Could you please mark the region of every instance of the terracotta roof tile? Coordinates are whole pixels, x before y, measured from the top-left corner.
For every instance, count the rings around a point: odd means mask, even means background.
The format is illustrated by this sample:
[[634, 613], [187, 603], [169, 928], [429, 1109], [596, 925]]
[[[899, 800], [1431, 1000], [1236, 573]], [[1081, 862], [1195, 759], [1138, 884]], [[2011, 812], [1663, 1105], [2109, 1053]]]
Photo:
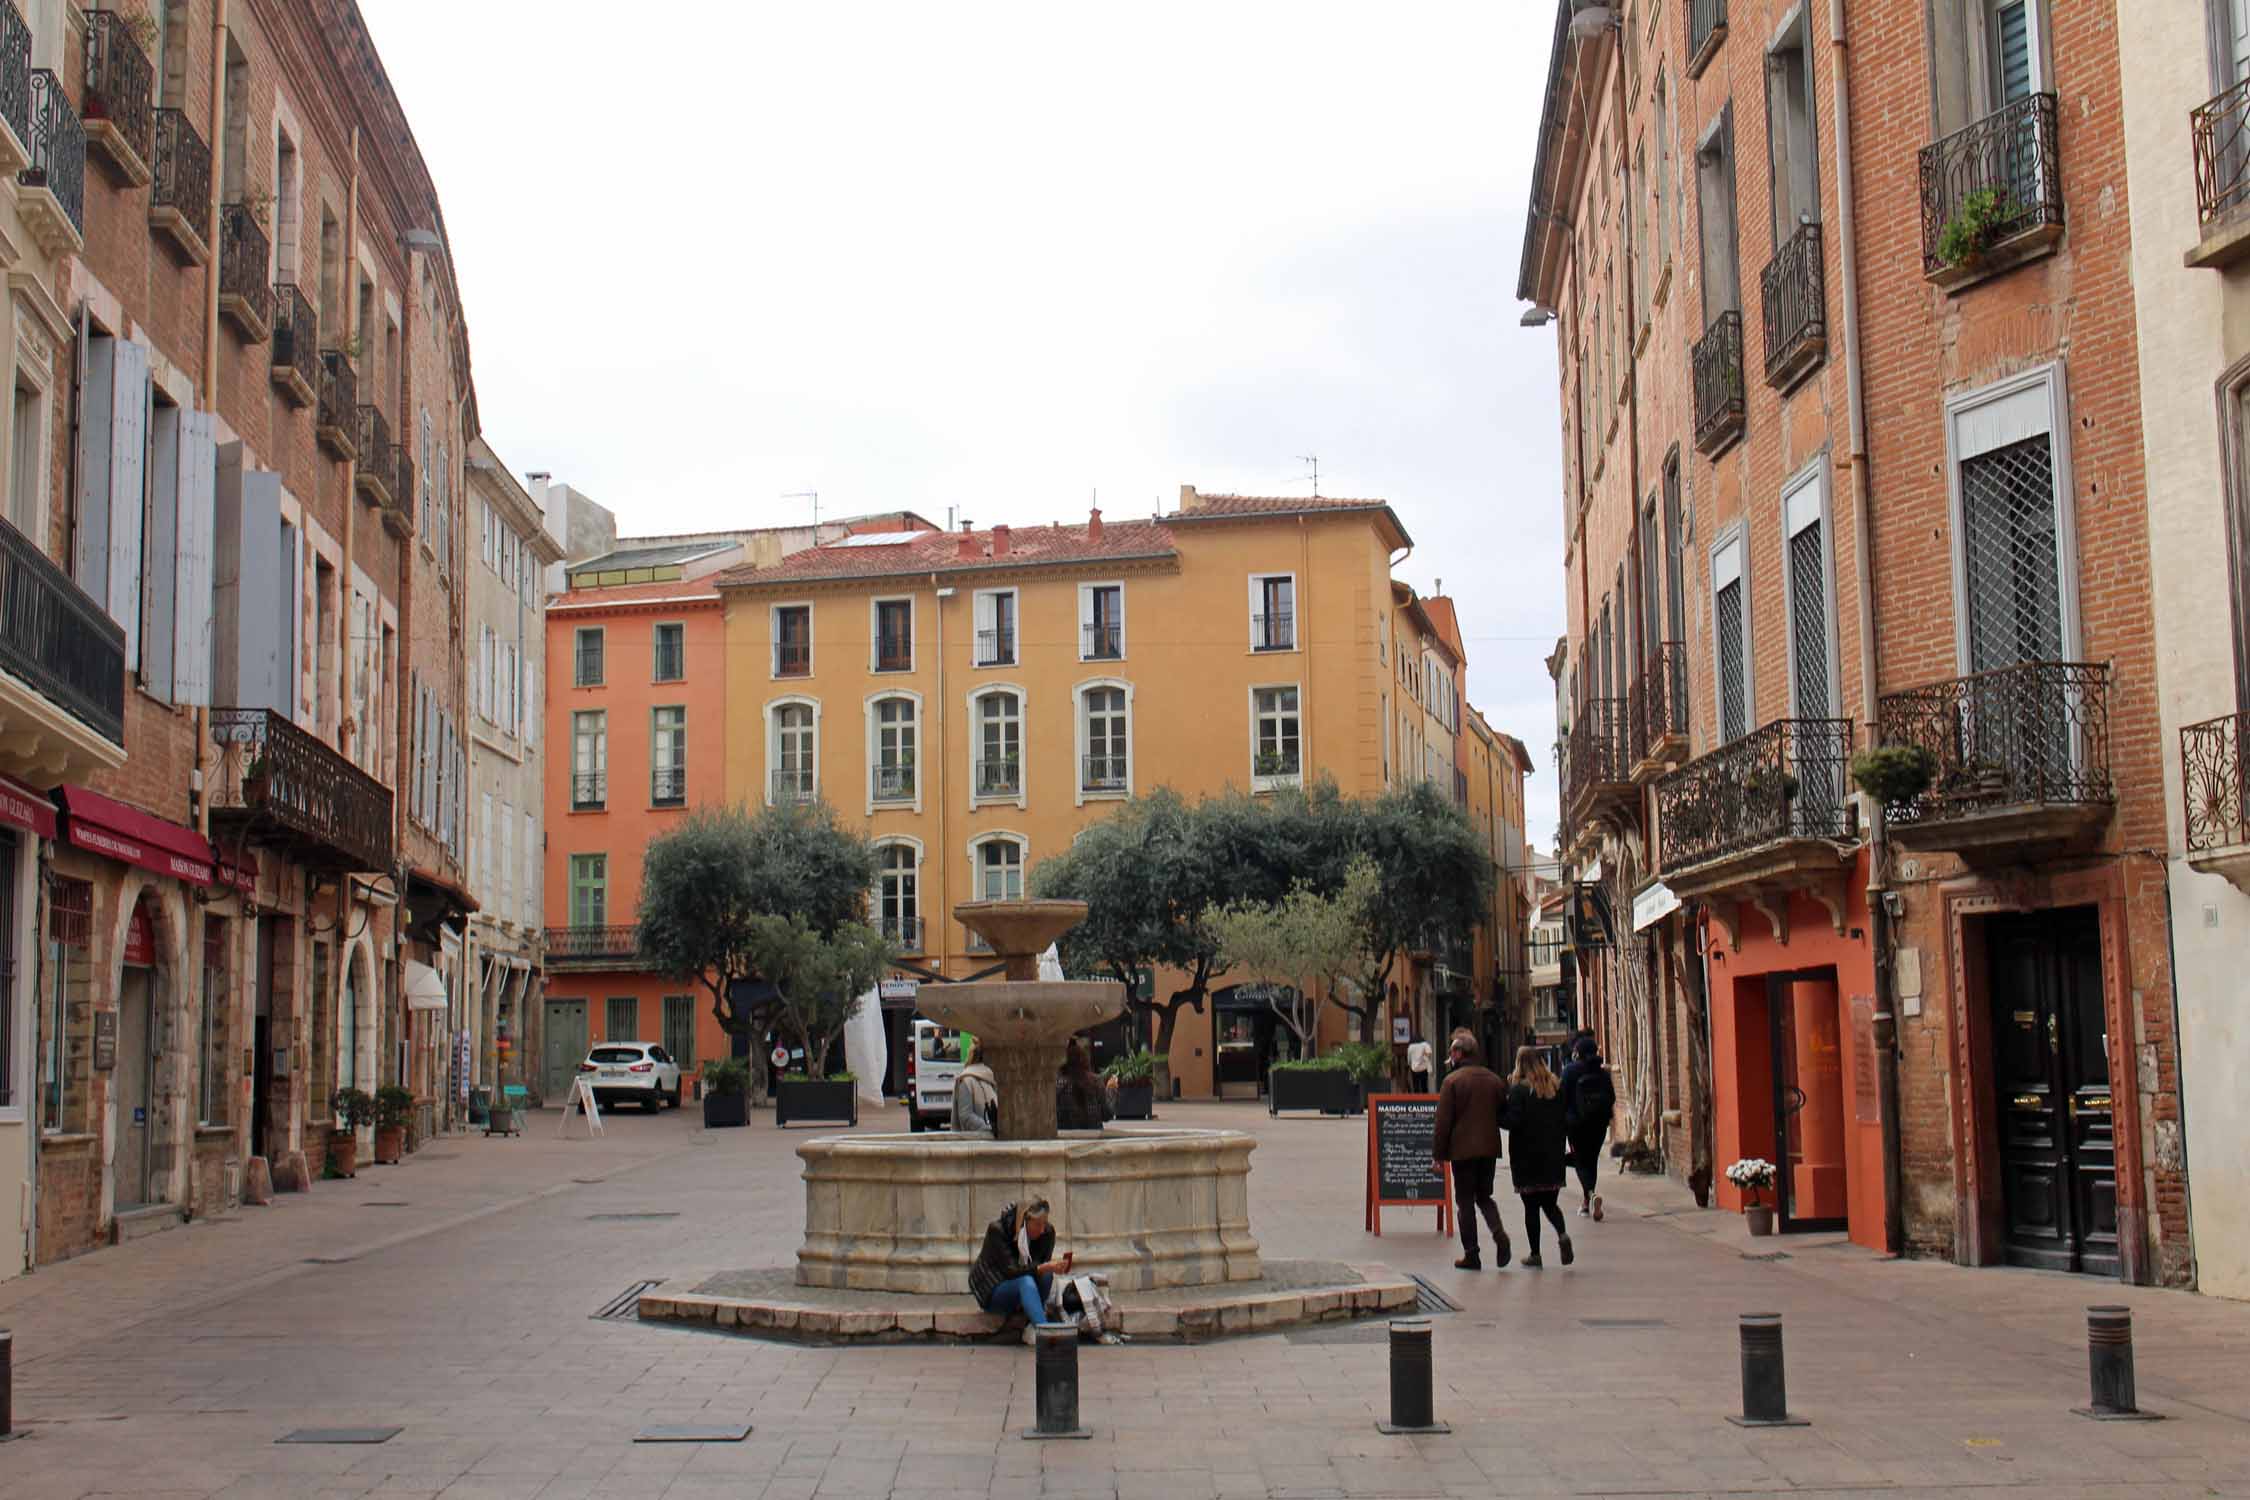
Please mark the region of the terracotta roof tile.
[[1257, 496], [1199, 493], [1194, 507], [1180, 511], [1165, 519], [1190, 520], [1205, 517], [1326, 510], [1379, 510], [1388, 508], [1388, 502], [1381, 499], [1318, 497]]
[[697, 598], [715, 600], [717, 595], [713, 577], [707, 576], [691, 580], [676, 580], [601, 587], [574, 588], [548, 596], [548, 609], [553, 610], [616, 606], [654, 601]]
[[[1089, 535], [1089, 525], [1008, 527], [1007, 552], [995, 556], [993, 530], [921, 533], [908, 542], [878, 546], [830, 544], [794, 553], [770, 568], [732, 568], [715, 576], [719, 587], [735, 587], [830, 579], [868, 578], [1042, 566], [1135, 558], [1176, 556], [1177, 549], [1166, 525], [1148, 521], [1104, 521], [1098, 535]], [[973, 555], [963, 556], [964, 538], [973, 544]]]

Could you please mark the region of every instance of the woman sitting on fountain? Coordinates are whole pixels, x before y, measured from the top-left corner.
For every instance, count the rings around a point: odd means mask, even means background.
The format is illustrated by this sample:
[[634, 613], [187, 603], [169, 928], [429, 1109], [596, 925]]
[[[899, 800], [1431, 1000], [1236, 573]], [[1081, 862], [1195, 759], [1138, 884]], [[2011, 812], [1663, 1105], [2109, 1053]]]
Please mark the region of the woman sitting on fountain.
[[987, 1228], [981, 1250], [969, 1273], [969, 1287], [982, 1309], [1006, 1319], [1020, 1311], [1028, 1320], [1023, 1342], [1034, 1344], [1036, 1327], [1045, 1320], [1046, 1297], [1054, 1273], [1071, 1271], [1074, 1252], [1052, 1259], [1055, 1237], [1047, 1199], [1037, 1196], [1020, 1208], [1009, 1202]]

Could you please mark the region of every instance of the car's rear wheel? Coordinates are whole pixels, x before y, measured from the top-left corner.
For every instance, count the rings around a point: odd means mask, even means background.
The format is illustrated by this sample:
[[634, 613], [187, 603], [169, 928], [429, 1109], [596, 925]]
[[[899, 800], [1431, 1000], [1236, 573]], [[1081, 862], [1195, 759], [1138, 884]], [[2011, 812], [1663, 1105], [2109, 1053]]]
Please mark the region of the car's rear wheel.
[[669, 1096], [669, 1107], [675, 1111], [682, 1107], [684, 1080], [677, 1080]]
[[642, 1106], [645, 1112], [655, 1113], [661, 1111], [663, 1107], [663, 1096], [652, 1089], [642, 1100]]

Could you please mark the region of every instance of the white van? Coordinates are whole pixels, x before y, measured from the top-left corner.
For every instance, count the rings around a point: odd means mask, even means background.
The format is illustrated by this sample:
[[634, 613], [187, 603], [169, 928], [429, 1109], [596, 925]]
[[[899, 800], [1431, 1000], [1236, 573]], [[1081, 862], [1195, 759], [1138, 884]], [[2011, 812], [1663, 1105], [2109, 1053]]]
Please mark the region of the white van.
[[919, 1017], [912, 1022], [913, 1036], [908, 1058], [907, 1099], [912, 1132], [950, 1127], [954, 1083], [963, 1066], [961, 1034]]

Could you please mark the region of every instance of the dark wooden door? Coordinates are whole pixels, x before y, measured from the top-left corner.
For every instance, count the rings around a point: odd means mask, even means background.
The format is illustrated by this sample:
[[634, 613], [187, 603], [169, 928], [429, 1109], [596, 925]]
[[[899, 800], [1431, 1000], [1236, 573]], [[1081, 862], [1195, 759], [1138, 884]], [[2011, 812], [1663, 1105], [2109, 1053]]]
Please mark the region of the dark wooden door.
[[2013, 1264], [2114, 1276], [2119, 1271], [2115, 1179], [2114, 1110], [2109, 1077], [2097, 912], [2090, 906], [1992, 918], [1987, 926], [2007, 1261]]

